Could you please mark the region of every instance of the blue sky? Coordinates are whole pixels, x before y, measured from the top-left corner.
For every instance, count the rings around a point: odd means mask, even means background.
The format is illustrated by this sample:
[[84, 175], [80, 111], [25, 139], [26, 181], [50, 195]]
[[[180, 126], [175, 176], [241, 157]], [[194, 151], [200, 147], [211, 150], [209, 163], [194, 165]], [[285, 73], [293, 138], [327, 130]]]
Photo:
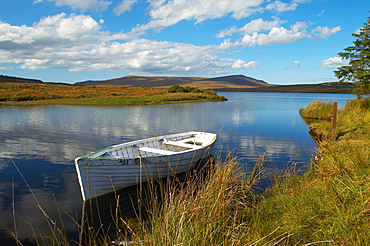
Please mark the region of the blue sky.
[[242, 74], [274, 84], [300, 84], [336, 81], [333, 71], [339, 66], [348, 63], [338, 58], [337, 53], [351, 45], [354, 39], [351, 35], [359, 30], [370, 15], [370, 0], [173, 0], [13, 0], [0, 2], [0, 74], [38, 79], [48, 82], [62, 82], [73, 83], [86, 80], [95, 80], [115, 78], [130, 75], [157, 76], [186, 76], [215, 77], [236, 74]]

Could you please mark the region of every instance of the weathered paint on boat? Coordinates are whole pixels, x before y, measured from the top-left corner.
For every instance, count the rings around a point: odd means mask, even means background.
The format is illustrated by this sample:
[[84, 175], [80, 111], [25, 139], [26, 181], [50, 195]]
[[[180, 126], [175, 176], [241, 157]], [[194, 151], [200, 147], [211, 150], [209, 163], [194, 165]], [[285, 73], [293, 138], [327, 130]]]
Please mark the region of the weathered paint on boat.
[[201, 132], [187, 132], [183, 133], [162, 136], [139, 140], [112, 146], [102, 150], [75, 159], [75, 165], [81, 190], [83, 201], [106, 194], [116, 190], [130, 186], [153, 179], [183, 172], [194, 166], [197, 162], [210, 153], [216, 140], [216, 134]]

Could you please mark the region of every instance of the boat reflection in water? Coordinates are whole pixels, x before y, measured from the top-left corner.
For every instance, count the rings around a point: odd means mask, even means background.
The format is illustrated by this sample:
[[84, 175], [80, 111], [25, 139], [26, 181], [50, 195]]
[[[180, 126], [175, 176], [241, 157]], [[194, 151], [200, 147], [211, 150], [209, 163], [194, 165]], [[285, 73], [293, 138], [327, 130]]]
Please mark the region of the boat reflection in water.
[[[192, 168], [185, 172], [163, 178], [156, 179], [143, 183], [128, 187], [94, 198], [84, 201], [82, 209], [82, 218], [80, 232], [79, 245], [99, 245], [108, 244], [116, 240], [129, 239], [131, 235], [131, 226], [140, 226], [141, 221], [147, 221], [148, 217], [148, 211], [150, 207], [160, 205], [163, 197], [167, 191], [185, 187], [190, 180], [200, 179], [206, 176], [210, 168], [214, 163], [214, 159], [212, 155], [202, 159]], [[126, 223], [130, 220], [130, 226]]]

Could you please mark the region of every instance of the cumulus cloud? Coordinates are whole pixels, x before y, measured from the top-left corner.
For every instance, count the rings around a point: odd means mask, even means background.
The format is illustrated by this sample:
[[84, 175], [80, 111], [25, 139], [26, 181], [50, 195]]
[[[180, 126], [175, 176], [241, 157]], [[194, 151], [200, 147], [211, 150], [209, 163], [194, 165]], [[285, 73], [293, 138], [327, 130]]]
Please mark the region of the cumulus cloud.
[[340, 31], [341, 29], [341, 27], [339, 26], [332, 28], [332, 29], [326, 26], [324, 27], [318, 26], [311, 32], [311, 36], [314, 38], [317, 38], [322, 39], [327, 38], [327, 37], [332, 35]]
[[260, 65], [261, 65], [260, 62], [256, 61], [253, 61], [247, 62], [240, 59], [236, 60], [231, 66], [233, 69], [250, 68], [255, 68]]
[[272, 3], [271, 3], [266, 6], [266, 10], [281, 12], [289, 11], [294, 10], [296, 9], [298, 5], [297, 3], [287, 4], [280, 1], [276, 1]]
[[327, 59], [322, 61], [321, 64], [321, 66], [327, 69], [335, 69], [342, 66], [348, 65], [349, 63], [350, 62], [346, 61], [339, 57], [331, 57]]
[[238, 29], [234, 27], [228, 29], [222, 30], [215, 37], [222, 38], [226, 36], [230, 36], [236, 33], [245, 34], [250, 34], [256, 32], [266, 31], [271, 29], [274, 27], [279, 26], [286, 21], [282, 21], [277, 18], [276, 18], [272, 21], [265, 21], [261, 18], [253, 20], [242, 27]]
[[[3, 42], [1, 48], [2, 49], [6, 49], [4, 42], [9, 44], [17, 44], [21, 45], [30, 44], [41, 47], [47, 47], [48, 43], [54, 47], [59, 46], [64, 46], [65, 48], [81, 44], [85, 44], [99, 40], [102, 41], [113, 38], [111, 37], [113, 36], [105, 32], [100, 31], [101, 25], [104, 21], [100, 19], [99, 23], [89, 16], [85, 15], [72, 15], [68, 16], [64, 12], [53, 16], [49, 16], [42, 19], [30, 27], [24, 25], [20, 26], [12, 26], [8, 23], [0, 22], [0, 42]], [[128, 36], [124, 34], [119, 34], [115, 37], [122, 40]], [[19, 49], [24, 49], [25, 47], [19, 45]], [[13, 45], [12, 50], [16, 50], [17, 48]]]
[[[274, 16], [272, 20], [254, 19], [240, 28], [232, 27], [221, 31], [215, 36], [221, 38], [230, 37], [218, 45], [199, 46], [185, 43], [164, 41], [155, 41], [139, 37], [150, 29], [161, 29], [178, 23], [183, 20], [188, 20], [200, 23], [208, 20], [227, 16], [239, 20], [256, 13], [268, 11], [277, 12], [290, 11], [296, 9], [298, 3], [308, 2], [310, 0], [293, 0], [289, 5], [280, 1], [247, 0], [148, 0], [148, 11], [149, 21], [134, 28], [128, 33], [112, 33], [108, 31], [102, 31], [104, 20], [95, 20], [91, 16], [82, 14], [74, 14], [68, 15], [64, 13], [46, 17], [30, 26], [23, 25], [16, 26], [0, 21], [0, 63], [13, 63], [24, 69], [63, 68], [72, 71], [87, 71], [110, 70], [123, 71], [133, 74], [199, 75], [204, 76], [236, 69], [254, 68], [262, 64], [257, 61], [246, 61], [238, 59], [227, 59], [219, 57], [219, 52], [243, 46], [272, 45], [278, 44], [291, 43], [303, 38], [325, 38], [339, 31], [340, 27], [332, 28], [319, 26], [310, 31], [307, 23], [299, 22], [287, 27], [282, 26], [287, 22]], [[102, 0], [35, 0], [35, 2], [52, 1], [59, 6], [68, 6], [75, 10], [84, 11], [102, 11], [107, 9], [114, 1]], [[116, 15], [120, 15], [130, 10], [139, 0], [118, 0], [113, 10]]]
[[152, 19], [146, 24], [140, 25], [133, 31], [139, 32], [143, 32], [149, 29], [161, 29], [178, 23], [183, 20], [195, 20], [195, 23], [199, 23], [209, 19], [220, 18], [230, 14], [232, 18], [239, 19], [247, 17], [254, 13], [263, 10], [260, 6], [263, 2], [263, 0], [232, 0], [228, 1], [222, 0], [175, 0], [171, 1], [157, 0], [151, 0], [149, 8], [150, 10], [149, 15]]
[[283, 27], [272, 27], [268, 33], [261, 33], [255, 32], [251, 34], [245, 34], [242, 38], [238, 43], [238, 45], [252, 46], [261, 45], [272, 45], [288, 43], [292, 43], [300, 39], [307, 37], [308, 35], [305, 24], [300, 22], [293, 24], [289, 30]]
[[194, 20], [196, 24], [206, 20], [220, 18], [228, 15], [233, 18], [239, 20], [259, 12], [269, 11], [280, 12], [295, 10], [298, 5], [296, 2], [305, 2], [308, 0], [297, 0], [290, 4], [287, 4], [280, 1], [276, 1], [268, 4], [264, 7], [261, 5], [266, 1], [260, 0], [231, 0], [227, 1], [223, 0], [174, 0], [170, 1], [160, 0], [151, 0], [149, 8], [150, 10], [149, 14], [152, 20], [148, 23], [139, 26], [133, 31], [142, 32], [146, 30], [156, 28], [162, 28], [176, 24], [183, 20]]
[[[47, 68], [63, 68], [72, 71], [86, 71], [109, 70], [125, 71], [134, 74], [164, 74], [181, 75], [185, 74], [202, 76], [226, 71], [232, 67], [234, 61], [228, 62], [221, 59], [217, 56], [219, 46], [199, 46], [177, 42], [161, 41], [156, 41], [145, 39], [130, 39], [130, 35], [123, 33], [113, 33], [102, 31], [103, 20], [97, 21], [86, 15], [68, 15], [64, 13], [47, 17], [30, 26], [14, 26], [0, 21], [0, 63], [12, 63], [19, 64], [20, 68], [33, 70]], [[247, 64], [240, 63], [239, 66], [247, 67]], [[253, 63], [248, 65], [253, 67]]]
[[325, 38], [340, 31], [342, 27], [338, 26], [333, 28], [319, 26], [310, 31], [309, 28], [309, 24], [305, 22], [297, 22], [288, 28], [280, 26], [286, 22], [276, 18], [272, 21], [265, 21], [262, 19], [255, 19], [240, 28], [233, 27], [228, 29], [222, 30], [215, 37], [221, 38], [233, 35], [237, 33], [243, 36], [233, 43], [230, 39], [225, 39], [221, 46], [225, 48], [229, 48], [239, 46], [273, 45], [280, 44], [292, 43], [304, 38], [313, 38], [317, 39], [321, 38]]

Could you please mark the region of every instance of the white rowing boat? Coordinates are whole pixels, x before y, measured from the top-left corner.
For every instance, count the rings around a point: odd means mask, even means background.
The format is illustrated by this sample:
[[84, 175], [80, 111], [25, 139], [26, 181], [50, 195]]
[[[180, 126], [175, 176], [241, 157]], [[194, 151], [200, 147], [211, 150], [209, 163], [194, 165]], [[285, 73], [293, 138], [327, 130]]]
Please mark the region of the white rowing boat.
[[193, 167], [196, 163], [209, 154], [216, 140], [216, 134], [201, 132], [188, 132], [156, 137], [134, 141], [112, 146], [102, 150], [75, 159], [75, 164], [82, 195], [83, 201], [109, 193], [113, 191], [153, 179], [175, 174], [183, 172]]

